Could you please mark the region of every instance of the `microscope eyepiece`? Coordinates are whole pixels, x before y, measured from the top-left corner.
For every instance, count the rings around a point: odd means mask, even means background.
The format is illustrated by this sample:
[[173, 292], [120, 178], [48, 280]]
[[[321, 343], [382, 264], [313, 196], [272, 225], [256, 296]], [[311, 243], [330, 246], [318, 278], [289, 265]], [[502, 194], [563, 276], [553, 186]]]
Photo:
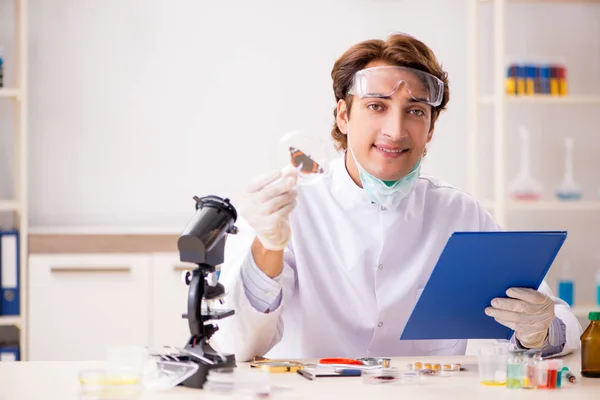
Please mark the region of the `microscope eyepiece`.
[[227, 198], [210, 195], [202, 197], [193, 196], [196, 203], [196, 211], [193, 217], [184, 230], [177, 242], [181, 261], [199, 264], [209, 264], [213, 267], [223, 262], [223, 249], [225, 236], [228, 234], [233, 234], [237, 233], [237, 229], [234, 225], [237, 219], [237, 211]]
[[230, 202], [229, 198], [222, 198], [217, 196], [211, 195], [207, 195], [209, 196], [199, 197], [195, 196], [193, 197], [196, 202], [196, 210], [205, 206], [217, 208], [225, 212], [230, 213], [234, 223], [237, 221], [237, 211]]

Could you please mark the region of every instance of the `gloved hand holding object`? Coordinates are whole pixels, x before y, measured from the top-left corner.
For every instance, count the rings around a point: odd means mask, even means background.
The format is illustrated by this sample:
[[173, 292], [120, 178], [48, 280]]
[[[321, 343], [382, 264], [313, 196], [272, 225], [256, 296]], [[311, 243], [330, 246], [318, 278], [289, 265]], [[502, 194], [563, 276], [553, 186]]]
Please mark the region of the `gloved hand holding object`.
[[285, 168], [260, 177], [250, 184], [243, 195], [239, 210], [240, 214], [256, 232], [257, 237], [265, 249], [275, 251], [282, 250], [286, 247], [291, 235], [289, 220], [289, 215], [296, 205], [296, 193], [295, 188], [299, 174], [297, 169], [288, 164]]
[[491, 303], [492, 306], [485, 309], [486, 314], [493, 317], [497, 322], [514, 330], [516, 337], [522, 346], [532, 349], [538, 349], [542, 347], [548, 335], [548, 330], [555, 316], [555, 305], [551, 298], [543, 293], [533, 289], [523, 288], [509, 288], [506, 293], [510, 298], [494, 298]]

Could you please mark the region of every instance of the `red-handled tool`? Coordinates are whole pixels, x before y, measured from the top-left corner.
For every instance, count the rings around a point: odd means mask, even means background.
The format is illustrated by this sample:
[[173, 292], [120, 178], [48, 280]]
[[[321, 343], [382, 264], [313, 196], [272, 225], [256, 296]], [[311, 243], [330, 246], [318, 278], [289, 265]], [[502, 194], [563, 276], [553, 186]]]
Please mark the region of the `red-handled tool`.
[[365, 364], [361, 361], [355, 359], [347, 358], [323, 358], [319, 360], [320, 365], [321, 364], [335, 364], [356, 365], [363, 365]]

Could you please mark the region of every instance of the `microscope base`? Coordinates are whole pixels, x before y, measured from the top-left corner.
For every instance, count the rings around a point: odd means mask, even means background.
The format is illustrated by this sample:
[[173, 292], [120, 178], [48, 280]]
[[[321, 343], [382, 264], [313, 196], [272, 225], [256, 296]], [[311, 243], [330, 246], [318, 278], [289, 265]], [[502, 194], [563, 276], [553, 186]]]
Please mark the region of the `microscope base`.
[[[211, 369], [228, 368], [236, 368], [235, 354], [222, 354], [218, 352], [207, 342], [197, 337], [191, 337], [184, 349], [190, 353], [197, 355], [196, 357], [192, 356], [190, 360], [195, 362], [199, 365], [199, 369], [191, 376], [180, 384], [182, 386], [193, 388], [201, 389], [206, 381], [208, 374]], [[194, 343], [198, 342], [198, 345], [192, 345]]]
[[192, 388], [201, 389], [204, 385], [207, 379], [208, 374], [211, 369], [228, 368], [235, 368], [236, 364], [235, 359], [233, 355], [227, 355], [228, 362], [221, 362], [211, 365], [198, 362], [199, 368], [194, 375], [191, 376], [180, 384], [182, 386]]

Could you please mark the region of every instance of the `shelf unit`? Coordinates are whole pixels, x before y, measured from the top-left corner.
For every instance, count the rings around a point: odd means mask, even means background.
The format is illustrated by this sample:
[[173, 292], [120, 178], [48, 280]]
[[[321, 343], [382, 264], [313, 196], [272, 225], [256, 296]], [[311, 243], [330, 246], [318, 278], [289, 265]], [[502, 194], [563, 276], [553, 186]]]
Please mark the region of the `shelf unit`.
[[[586, 211], [600, 211], [600, 200], [582, 200], [569, 202], [551, 201], [515, 201], [508, 198], [504, 160], [506, 155], [506, 139], [505, 124], [507, 107], [514, 105], [538, 105], [546, 107], [561, 106], [598, 106], [600, 111], [600, 92], [597, 96], [585, 95], [551, 96], [547, 95], [517, 96], [505, 94], [506, 54], [505, 32], [506, 22], [506, 8], [509, 3], [536, 3], [540, 4], [555, 3], [571, 4], [576, 3], [591, 3], [600, 5], [600, 0], [469, 0], [468, 29], [469, 45], [468, 60], [470, 75], [468, 92], [469, 98], [468, 143], [468, 171], [469, 191], [479, 198], [483, 197], [479, 189], [479, 164], [477, 159], [479, 146], [478, 132], [479, 128], [479, 112], [481, 107], [492, 107], [494, 122], [493, 133], [493, 145], [494, 149], [493, 160], [493, 199], [487, 199], [482, 202], [488, 210], [493, 211], [496, 221], [502, 226], [507, 226], [507, 213], [514, 210]], [[478, 40], [479, 34], [478, 13], [480, 5], [493, 6], [493, 94], [485, 96], [479, 93], [478, 70]]]
[[4, 88], [0, 88], [0, 98], [13, 98], [18, 100], [19, 99], [21, 94], [20, 90], [16, 89]]
[[588, 316], [589, 312], [600, 312], [600, 306], [596, 305], [576, 305], [571, 308], [572, 312], [576, 317], [581, 318], [585, 318]]
[[0, 212], [14, 214], [15, 226], [19, 231], [20, 255], [20, 274], [19, 278], [20, 298], [20, 316], [0, 316], [0, 326], [14, 326], [19, 329], [20, 355], [21, 360], [28, 360], [27, 301], [28, 221], [27, 178], [28, 128], [27, 124], [28, 114], [27, 84], [28, 68], [28, 25], [27, 21], [28, 11], [28, 0], [14, 0], [15, 4], [15, 59], [5, 60], [5, 69], [14, 68], [16, 72], [16, 87], [0, 88], [0, 99], [12, 101], [15, 110], [14, 117], [14, 173], [13, 182], [15, 199], [0, 199]]
[[0, 326], [15, 326], [20, 329], [22, 325], [22, 321], [21, 317], [15, 316], [0, 316]]
[[[581, 105], [585, 104], [596, 105], [600, 105], [600, 96], [565, 96], [559, 97], [555, 96], [533, 95], [528, 96], [505, 96], [504, 102], [512, 104], [517, 103], [528, 104], [545, 104], [568, 105]], [[478, 101], [480, 105], [494, 105], [498, 98], [491, 96], [481, 96]]]
[[[508, 28], [506, 14], [507, 8], [516, 3], [542, 4], [555, 3], [569, 4], [582, 3], [589, 3], [600, 6], [600, 0], [470, 0], [468, 12], [468, 36], [469, 40], [468, 63], [470, 74], [468, 93], [469, 100], [468, 141], [468, 169], [469, 189], [477, 198], [483, 198], [479, 185], [479, 177], [480, 165], [478, 159], [481, 110], [489, 110], [494, 121], [492, 133], [493, 156], [493, 177], [492, 198], [482, 200], [484, 207], [493, 214], [497, 222], [506, 229], [510, 229], [508, 216], [515, 212], [540, 213], [544, 212], [573, 213], [580, 215], [599, 215], [600, 207], [600, 199], [585, 199], [574, 201], [542, 200], [530, 201], [518, 201], [509, 198], [506, 170], [507, 143], [506, 130], [506, 113], [508, 108], [521, 105], [530, 106], [556, 111], [556, 106], [569, 107], [584, 107], [592, 113], [600, 112], [600, 92], [596, 95], [584, 95], [570, 94], [566, 96], [554, 96], [544, 95], [522, 96], [508, 95], [505, 91], [506, 68], [508, 64], [506, 36]], [[493, 60], [492, 80], [492, 95], [484, 95], [480, 92], [478, 41], [480, 37], [479, 12], [481, 6], [491, 7], [493, 22], [491, 47]], [[600, 310], [600, 306], [576, 304], [572, 311], [581, 317], [586, 316], [588, 311]], [[561, 29], [558, 23], [556, 29]]]
[[[519, 210], [542, 211], [600, 211], [600, 201], [584, 201], [586, 200], [572, 202], [550, 201], [537, 201], [533, 202], [523, 201], [507, 200], [506, 207], [508, 211]], [[495, 203], [493, 201], [485, 200], [482, 202], [487, 211], [494, 211], [495, 207]]]

